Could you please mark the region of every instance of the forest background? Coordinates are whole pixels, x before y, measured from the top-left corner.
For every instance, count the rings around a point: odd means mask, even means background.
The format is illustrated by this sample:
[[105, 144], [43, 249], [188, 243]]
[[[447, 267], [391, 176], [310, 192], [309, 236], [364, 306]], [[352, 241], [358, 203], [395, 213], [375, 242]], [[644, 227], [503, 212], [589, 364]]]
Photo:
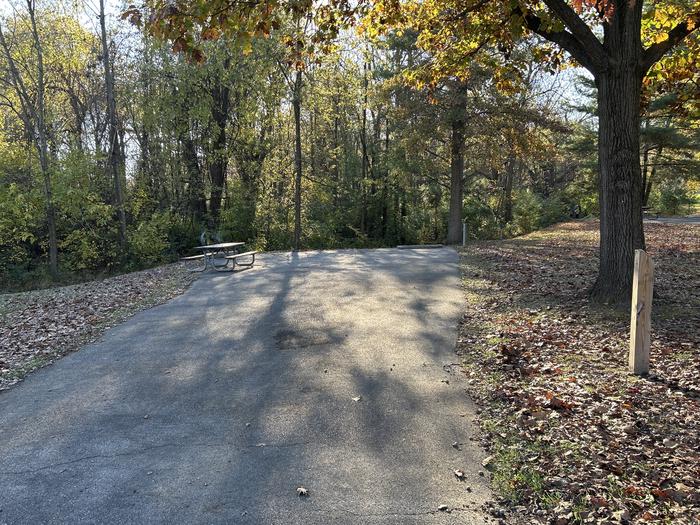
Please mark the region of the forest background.
[[[154, 38], [120, 14], [129, 7], [120, 3], [13, 0], [0, 14], [0, 288], [14, 290], [148, 267], [176, 259], [198, 244], [203, 233], [210, 240], [241, 240], [260, 250], [389, 246], [461, 240], [461, 222], [465, 221], [469, 239], [513, 237], [565, 219], [597, 216], [598, 211], [596, 87], [583, 70], [542, 59], [532, 39], [523, 39], [512, 49], [480, 49], [479, 57], [462, 64], [455, 75], [435, 75], [435, 57], [411, 27], [378, 33], [365, 23], [343, 31], [331, 43], [316, 40], [313, 19], [289, 19], [248, 38], [201, 34], [204, 56], [193, 58]], [[644, 207], [668, 215], [693, 213], [698, 209], [700, 146], [697, 64], [688, 64], [683, 75], [645, 82], [640, 147]]]

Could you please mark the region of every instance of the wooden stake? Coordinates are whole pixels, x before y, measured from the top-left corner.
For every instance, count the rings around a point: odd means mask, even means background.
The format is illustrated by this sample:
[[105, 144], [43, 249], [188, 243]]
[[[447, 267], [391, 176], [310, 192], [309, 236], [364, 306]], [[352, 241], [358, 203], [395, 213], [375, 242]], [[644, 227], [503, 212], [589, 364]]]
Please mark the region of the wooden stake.
[[651, 317], [653, 292], [653, 261], [644, 250], [635, 250], [634, 274], [632, 291], [629, 365], [630, 372], [637, 375], [643, 375], [649, 373], [649, 360]]

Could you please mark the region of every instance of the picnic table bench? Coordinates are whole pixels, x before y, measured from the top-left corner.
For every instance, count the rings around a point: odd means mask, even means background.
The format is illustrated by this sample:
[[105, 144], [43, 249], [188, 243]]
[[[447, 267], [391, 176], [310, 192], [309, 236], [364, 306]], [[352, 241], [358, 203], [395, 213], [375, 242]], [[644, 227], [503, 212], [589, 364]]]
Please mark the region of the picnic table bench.
[[659, 217], [659, 213], [657, 210], [650, 206], [642, 206], [643, 216], [648, 217], [654, 216], [652, 217], [657, 218]]
[[[228, 242], [226, 243], [207, 244], [194, 247], [194, 250], [202, 251], [203, 253], [196, 255], [180, 258], [184, 261], [191, 260], [203, 260], [204, 264], [202, 268], [193, 270], [193, 272], [202, 272], [210, 267], [217, 271], [233, 271], [237, 265], [241, 266], [250, 267], [254, 264], [257, 251], [250, 251], [239, 253], [237, 250], [246, 244], [242, 242]], [[244, 259], [249, 257], [252, 259], [248, 262], [241, 263], [238, 259]]]

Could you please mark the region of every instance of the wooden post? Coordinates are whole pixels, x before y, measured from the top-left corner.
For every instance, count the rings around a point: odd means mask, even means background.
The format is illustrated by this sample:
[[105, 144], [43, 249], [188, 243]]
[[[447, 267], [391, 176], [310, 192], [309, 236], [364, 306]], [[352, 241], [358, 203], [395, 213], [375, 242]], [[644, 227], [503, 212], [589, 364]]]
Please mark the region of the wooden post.
[[650, 334], [653, 291], [653, 261], [644, 250], [635, 250], [634, 272], [632, 292], [629, 367], [630, 372], [636, 375], [643, 375], [648, 373], [649, 369]]

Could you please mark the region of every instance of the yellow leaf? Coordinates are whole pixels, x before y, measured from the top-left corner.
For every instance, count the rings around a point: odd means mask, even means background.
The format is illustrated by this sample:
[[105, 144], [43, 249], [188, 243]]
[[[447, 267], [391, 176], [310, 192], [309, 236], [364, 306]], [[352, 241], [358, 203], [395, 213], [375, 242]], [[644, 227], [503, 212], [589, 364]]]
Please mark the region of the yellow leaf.
[[660, 43], [666, 40], [668, 40], [668, 34], [664, 33], [658, 33], [654, 38], [655, 43]]

